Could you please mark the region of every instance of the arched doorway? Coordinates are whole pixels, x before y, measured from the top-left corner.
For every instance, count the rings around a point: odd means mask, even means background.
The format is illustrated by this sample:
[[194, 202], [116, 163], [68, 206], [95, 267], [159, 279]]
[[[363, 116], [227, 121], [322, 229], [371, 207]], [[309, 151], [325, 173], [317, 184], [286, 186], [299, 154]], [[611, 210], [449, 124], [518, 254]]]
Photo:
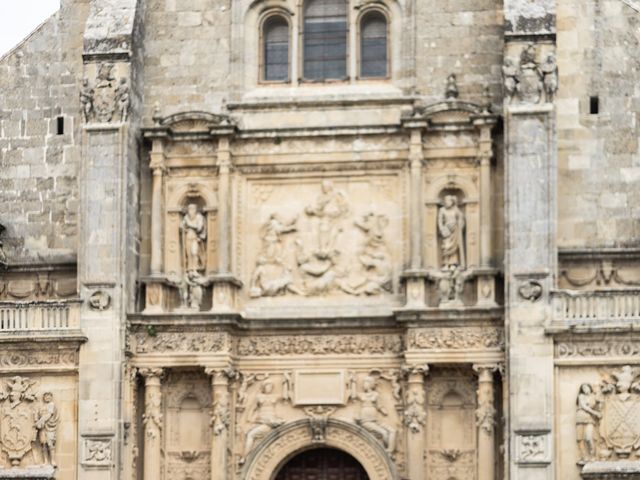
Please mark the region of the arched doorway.
[[283, 465], [276, 475], [274, 480], [370, 480], [361, 464], [357, 460], [347, 453], [337, 449], [329, 448], [319, 448], [305, 451], [295, 456]]

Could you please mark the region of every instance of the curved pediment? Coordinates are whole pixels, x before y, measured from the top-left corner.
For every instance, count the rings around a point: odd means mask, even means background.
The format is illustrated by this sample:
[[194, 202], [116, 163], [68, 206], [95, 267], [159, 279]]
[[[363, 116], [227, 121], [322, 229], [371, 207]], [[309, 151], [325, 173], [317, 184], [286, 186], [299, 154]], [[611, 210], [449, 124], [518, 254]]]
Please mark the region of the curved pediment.
[[456, 98], [447, 100], [428, 105], [416, 111], [415, 118], [421, 118], [428, 121], [431, 125], [442, 125], [440, 126], [452, 125], [471, 124], [476, 117], [481, 116], [486, 116], [493, 117], [494, 115], [489, 112], [486, 107], [475, 103], [457, 100]]
[[160, 120], [160, 126], [169, 128], [173, 132], [196, 133], [207, 132], [212, 128], [223, 126], [228, 126], [232, 123], [227, 115], [220, 115], [202, 111], [189, 111], [187, 112], [182, 112], [170, 115]]

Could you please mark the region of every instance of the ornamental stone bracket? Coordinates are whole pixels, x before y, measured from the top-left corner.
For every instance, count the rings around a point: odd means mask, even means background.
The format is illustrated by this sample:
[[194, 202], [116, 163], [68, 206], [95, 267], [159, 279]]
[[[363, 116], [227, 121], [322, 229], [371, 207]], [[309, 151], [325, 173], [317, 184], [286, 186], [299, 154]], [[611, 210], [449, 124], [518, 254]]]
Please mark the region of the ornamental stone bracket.
[[[361, 464], [370, 480], [400, 480], [395, 465], [381, 443], [363, 428], [337, 419], [329, 418], [324, 422], [324, 446], [341, 450], [351, 455]], [[297, 452], [307, 449], [315, 442], [309, 418], [305, 418], [284, 425], [275, 429], [260, 442], [257, 446], [248, 456], [240, 478], [251, 480], [269, 480], [273, 474], [284, 461], [292, 456]]]

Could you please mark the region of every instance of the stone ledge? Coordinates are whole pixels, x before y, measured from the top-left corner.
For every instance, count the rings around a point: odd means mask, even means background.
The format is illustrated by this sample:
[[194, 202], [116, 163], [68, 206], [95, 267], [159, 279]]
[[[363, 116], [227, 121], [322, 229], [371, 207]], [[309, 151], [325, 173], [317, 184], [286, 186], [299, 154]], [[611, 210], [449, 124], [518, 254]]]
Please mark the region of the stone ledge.
[[55, 470], [53, 466], [47, 465], [39, 466], [22, 468], [0, 469], [0, 480], [7, 479], [41, 480], [49, 480], [54, 478]]
[[618, 480], [622, 479], [629, 480], [640, 480], [640, 462], [627, 460], [610, 462], [603, 461], [591, 462], [584, 465], [581, 474], [582, 478], [594, 480]]

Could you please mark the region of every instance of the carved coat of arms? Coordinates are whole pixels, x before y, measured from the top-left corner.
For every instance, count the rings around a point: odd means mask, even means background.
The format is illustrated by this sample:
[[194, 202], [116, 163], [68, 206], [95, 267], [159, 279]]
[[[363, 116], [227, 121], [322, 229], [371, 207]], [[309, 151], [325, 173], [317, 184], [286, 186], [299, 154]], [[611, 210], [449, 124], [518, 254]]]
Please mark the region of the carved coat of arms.
[[106, 123], [111, 121], [113, 117], [115, 108], [114, 104], [115, 100], [115, 78], [112, 73], [114, 66], [111, 64], [100, 64], [94, 91], [93, 106], [96, 117], [100, 122]]
[[29, 391], [35, 382], [22, 377], [13, 377], [7, 382], [8, 393], [0, 393], [0, 399], [4, 400], [0, 412], [0, 442], [1, 448], [8, 456], [12, 466], [18, 466], [21, 460], [31, 449], [37, 435], [35, 414], [32, 403], [36, 397]]

